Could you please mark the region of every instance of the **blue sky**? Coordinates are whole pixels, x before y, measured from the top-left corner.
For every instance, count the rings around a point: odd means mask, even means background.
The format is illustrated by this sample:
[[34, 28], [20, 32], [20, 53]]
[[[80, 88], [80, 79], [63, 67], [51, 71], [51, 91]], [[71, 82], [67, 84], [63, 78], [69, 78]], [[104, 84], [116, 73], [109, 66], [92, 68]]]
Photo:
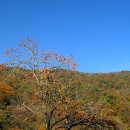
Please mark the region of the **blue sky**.
[[[112, 72], [124, 70], [130, 70], [130, 0], [0, 0], [0, 54], [3, 49], [7, 47], [15, 48], [18, 42], [26, 37], [30, 37], [36, 41], [41, 49], [50, 49], [54, 51], [67, 56], [74, 55], [75, 60], [79, 65], [78, 70], [84, 72]], [[0, 62], [5, 61], [0, 55]]]

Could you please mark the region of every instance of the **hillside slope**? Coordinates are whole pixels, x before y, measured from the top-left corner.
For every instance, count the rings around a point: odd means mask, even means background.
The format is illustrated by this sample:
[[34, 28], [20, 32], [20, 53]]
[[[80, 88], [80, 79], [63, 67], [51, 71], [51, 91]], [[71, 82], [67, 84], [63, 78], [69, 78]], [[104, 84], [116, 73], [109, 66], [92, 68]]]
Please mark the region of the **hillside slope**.
[[[66, 70], [58, 70], [57, 73], [62, 73], [63, 80], [67, 83], [71, 81], [70, 91], [72, 88], [73, 94], [70, 94], [72, 99], [79, 99], [77, 100], [84, 103], [85, 104], [92, 102], [90, 103], [98, 103], [103, 105], [103, 110], [104, 108], [106, 112], [109, 107], [111, 109], [113, 114], [109, 117], [109, 118], [117, 122], [120, 127], [120, 129], [125, 130], [129, 130], [130, 128], [130, 72], [128, 71], [121, 72], [115, 73], [93, 74], [76, 72], [72, 72], [68, 75]], [[10, 68], [5, 68], [2, 66], [0, 66], [0, 120], [0, 124], [4, 123], [4, 124], [8, 130], [11, 126], [17, 126], [17, 127], [21, 126], [21, 124], [28, 129], [30, 128], [30, 121], [32, 126], [38, 128], [42, 123], [40, 119], [36, 120], [34, 114], [33, 116], [29, 113], [16, 109], [16, 104], [18, 104], [21, 96], [25, 98], [28, 98], [31, 93], [32, 89], [33, 88], [29, 87], [34, 85], [31, 80], [26, 79], [26, 77], [24, 78], [20, 78], [16, 76], [15, 78], [8, 74], [12, 73], [12, 69]], [[30, 74], [29, 70], [23, 70], [24, 75], [25, 74]], [[13, 114], [17, 115], [18, 117], [19, 118], [14, 118]], [[68, 94], [72, 92], [68, 91]], [[27, 117], [31, 117], [30, 119]], [[33, 99], [28, 99], [31, 100]]]

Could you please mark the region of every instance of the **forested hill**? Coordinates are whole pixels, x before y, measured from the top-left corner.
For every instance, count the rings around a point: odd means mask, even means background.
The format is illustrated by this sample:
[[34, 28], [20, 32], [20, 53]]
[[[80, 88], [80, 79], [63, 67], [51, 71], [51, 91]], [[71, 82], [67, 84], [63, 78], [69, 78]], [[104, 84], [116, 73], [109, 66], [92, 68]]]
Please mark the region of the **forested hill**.
[[[95, 104], [99, 104], [102, 105], [102, 111], [94, 111], [95, 115], [102, 115], [102, 117], [106, 118], [113, 121], [117, 123], [118, 127], [122, 130], [130, 130], [130, 71], [124, 71], [116, 73], [105, 73], [101, 74], [95, 73], [81, 73], [76, 71], [60, 70], [62, 69], [54, 71], [51, 77], [55, 76], [55, 83], [58, 79], [58, 75], [59, 73], [61, 82], [64, 82], [64, 86], [67, 86], [67, 89], [63, 92], [66, 92], [67, 97], [74, 101], [76, 100], [79, 104], [78, 108], [85, 108], [85, 104], [90, 104], [96, 107]], [[14, 70], [14, 68], [6, 68], [1, 65], [0, 68], [0, 129], [11, 130], [44, 130], [45, 124], [44, 120], [42, 116], [43, 114], [40, 106], [38, 110], [38, 106], [42, 105], [38, 97], [33, 93], [36, 91], [35, 84], [33, 80], [28, 78], [28, 76], [31, 76], [31, 72], [29, 70], [25, 70], [19, 71], [19, 68]], [[76, 127], [72, 129], [83, 130], [83, 128], [76, 126]], [[51, 96], [47, 99], [50, 104], [52, 100], [50, 100]], [[33, 110], [37, 108], [37, 111], [33, 112]], [[56, 89], [48, 88], [53, 91]], [[38, 118], [34, 113], [37, 112]], [[60, 92], [64, 90], [62, 88]], [[70, 105], [74, 103], [70, 103]], [[52, 93], [47, 92], [50, 94]], [[60, 106], [57, 102], [56, 103]], [[54, 88], [54, 83], [53, 86]]]

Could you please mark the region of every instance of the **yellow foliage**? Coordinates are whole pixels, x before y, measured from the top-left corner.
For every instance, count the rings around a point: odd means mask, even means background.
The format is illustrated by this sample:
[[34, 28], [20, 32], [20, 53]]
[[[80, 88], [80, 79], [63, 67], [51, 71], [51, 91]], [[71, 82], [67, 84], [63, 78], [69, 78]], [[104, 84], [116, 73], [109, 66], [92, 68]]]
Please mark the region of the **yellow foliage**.
[[19, 128], [10, 128], [12, 129], [8, 129], [11, 130], [22, 130]]
[[45, 124], [43, 124], [39, 126], [38, 130], [46, 130], [46, 128]]

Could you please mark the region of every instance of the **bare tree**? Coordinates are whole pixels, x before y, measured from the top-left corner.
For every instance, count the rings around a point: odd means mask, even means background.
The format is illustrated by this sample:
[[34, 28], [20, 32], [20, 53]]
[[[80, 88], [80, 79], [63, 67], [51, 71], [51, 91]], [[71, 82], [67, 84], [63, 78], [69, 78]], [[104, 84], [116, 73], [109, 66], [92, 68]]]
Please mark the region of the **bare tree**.
[[41, 100], [40, 105], [36, 107], [36, 102], [38, 101], [29, 102], [31, 103], [27, 103], [25, 102], [27, 101], [22, 99], [21, 107], [30, 111], [34, 114], [36, 114], [40, 111], [43, 111], [46, 124], [46, 128], [47, 130], [51, 130], [54, 125], [55, 125], [61, 121], [64, 120], [65, 116], [61, 118], [55, 122], [52, 123], [51, 120], [53, 116], [55, 111], [59, 108], [55, 105], [57, 105], [57, 101], [61, 102], [65, 102], [66, 98], [65, 99], [64, 88], [65, 87], [62, 80], [59, 79], [61, 79], [61, 75], [56, 71], [59, 69], [73, 70], [75, 69], [77, 65], [73, 62], [73, 57], [67, 58], [51, 51], [45, 51], [43, 50], [39, 52], [37, 44], [31, 39], [27, 38], [19, 43], [18, 48], [14, 49], [6, 49], [3, 54], [6, 57], [8, 57], [9, 61], [5, 63], [7, 67], [12, 67], [12, 73], [14, 78], [16, 74], [17, 75], [21, 75], [20, 71], [27, 70], [31, 73], [27, 74], [24, 73], [22, 76], [26, 79], [31, 79], [33, 83], [34, 82], [35, 85], [34, 90], [35, 88], [34, 95], [36, 96]]

